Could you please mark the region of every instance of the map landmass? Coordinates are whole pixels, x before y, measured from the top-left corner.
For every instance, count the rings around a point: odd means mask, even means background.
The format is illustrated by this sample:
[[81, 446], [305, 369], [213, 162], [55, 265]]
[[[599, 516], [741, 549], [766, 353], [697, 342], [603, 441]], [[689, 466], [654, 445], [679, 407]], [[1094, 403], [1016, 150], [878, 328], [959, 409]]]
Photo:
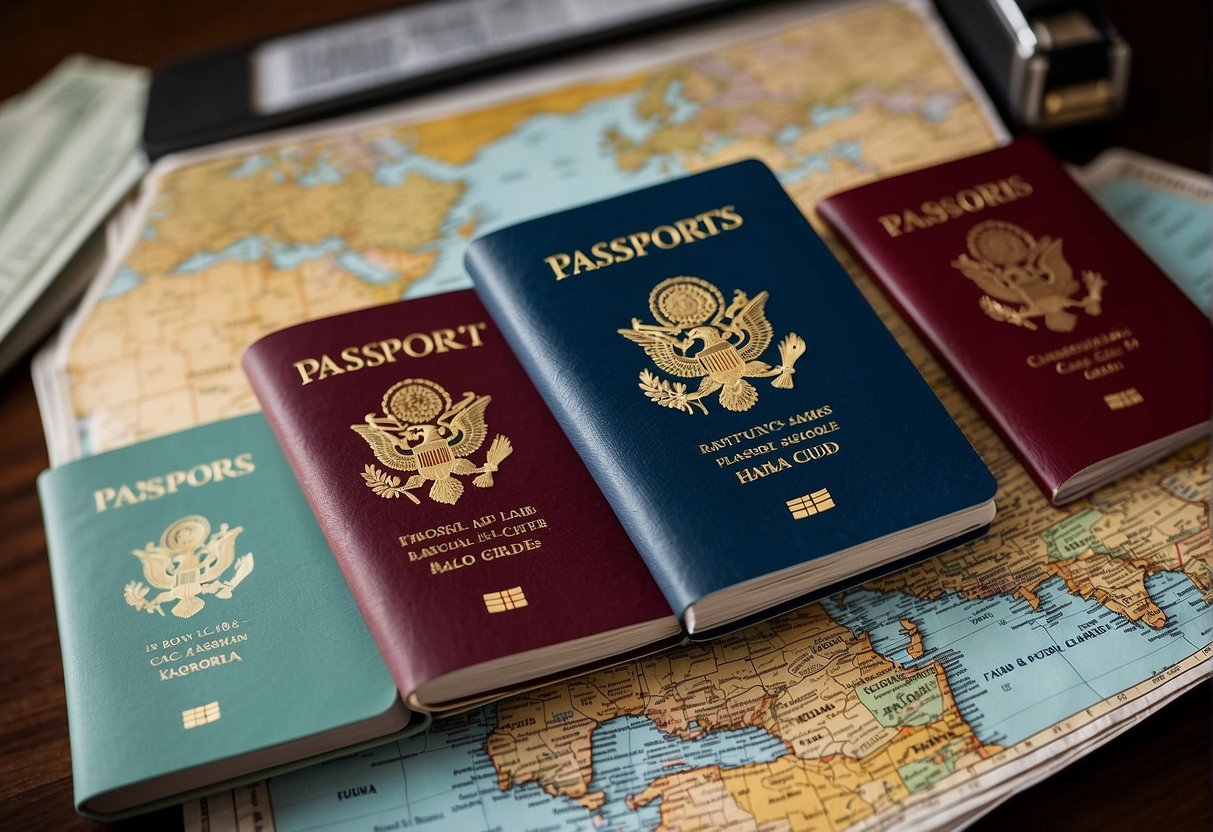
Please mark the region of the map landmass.
[[[405, 297], [470, 286], [461, 266], [461, 246], [472, 233], [568, 205], [745, 158], [758, 157], [773, 167], [805, 210], [827, 193], [877, 177], [994, 146], [996, 134], [952, 65], [939, 54], [921, 16], [907, 7], [880, 5], [662, 68], [608, 80], [584, 82], [425, 122], [391, 124], [171, 166], [158, 172], [142, 228], [105, 293], [88, 313], [67, 349], [66, 372], [77, 428], [87, 454], [257, 409], [237, 360], [242, 350], [259, 337], [287, 325]], [[548, 158], [534, 149], [565, 128], [573, 135]], [[779, 70], [782, 60], [802, 59], [805, 72], [792, 78]], [[544, 164], [519, 165], [528, 149]]]
[[[876, 653], [865, 636], [855, 636], [832, 620], [819, 605], [812, 605], [759, 627], [704, 645], [692, 646], [507, 700], [497, 706], [497, 727], [489, 736], [485, 749], [496, 766], [502, 790], [534, 781], [551, 795], [569, 797], [594, 810], [602, 805], [606, 796], [589, 788], [594, 778], [592, 734], [601, 723], [628, 714], [644, 715], [663, 731], [690, 738], [714, 731], [757, 727], [783, 741], [788, 753], [767, 772], [718, 772], [720, 785], [744, 808], [758, 800], [766, 809], [754, 816], [760, 823], [794, 791], [818, 807], [809, 816], [821, 815], [836, 825], [839, 818], [826, 807], [844, 801], [857, 821], [896, 802], [910, 788], [898, 772], [908, 766], [917, 773], [907, 781], [921, 787], [929, 765], [943, 765], [942, 747], [950, 748], [948, 764], [983, 758], [1000, 749], [981, 743], [957, 710], [939, 665], [908, 672]], [[633, 801], [641, 807], [658, 796], [666, 798], [661, 813], [688, 811], [664, 784], [675, 791], [704, 788], [711, 774], [696, 771], [658, 780]], [[867, 805], [860, 812], [855, 799]]]
[[[1208, 446], [1203, 442], [1060, 510], [1049, 505], [1014, 458], [852, 259], [835, 243], [835, 253], [996, 476], [998, 515], [986, 539], [712, 644], [690, 646], [516, 697], [437, 725], [421, 737], [270, 781], [277, 829], [534, 827], [578, 829], [625, 824], [643, 828], [840, 829], [880, 822], [921, 796], [943, 793], [967, 772], [1004, 764], [1043, 730], [1080, 743], [1070, 717], [1130, 697], [1205, 657], [1213, 636], [1207, 613], [1212, 588]], [[438, 118], [391, 121], [194, 157], [158, 167], [133, 244], [65, 348], [64, 370], [83, 452], [92, 453], [257, 409], [239, 366], [240, 351], [263, 334], [302, 321], [397, 299], [468, 287], [461, 254], [469, 236], [533, 216], [747, 157], [765, 161], [820, 231], [812, 206], [830, 192], [993, 147], [1002, 136], [919, 10], [897, 4], [870, 4], [783, 28], [772, 35], [613, 78], [584, 81]], [[889, 424], [913, 442], [913, 425]]]

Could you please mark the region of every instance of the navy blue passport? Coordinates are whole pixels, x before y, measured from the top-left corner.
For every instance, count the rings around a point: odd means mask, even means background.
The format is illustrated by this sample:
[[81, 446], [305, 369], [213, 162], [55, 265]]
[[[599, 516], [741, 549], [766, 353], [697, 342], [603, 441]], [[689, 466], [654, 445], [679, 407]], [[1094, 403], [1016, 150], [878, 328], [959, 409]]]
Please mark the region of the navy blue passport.
[[465, 262], [480, 295], [613, 507], [692, 638], [709, 637], [934, 553], [984, 532], [994, 515], [994, 478], [906, 356], [770, 171], [758, 161], [746, 161], [502, 229], [472, 242]]

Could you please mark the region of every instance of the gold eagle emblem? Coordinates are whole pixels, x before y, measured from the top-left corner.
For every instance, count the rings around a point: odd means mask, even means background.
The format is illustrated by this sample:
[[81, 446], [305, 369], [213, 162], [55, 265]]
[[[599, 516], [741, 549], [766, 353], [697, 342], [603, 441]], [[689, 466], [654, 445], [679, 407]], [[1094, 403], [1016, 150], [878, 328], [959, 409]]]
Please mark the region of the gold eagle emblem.
[[[141, 560], [144, 577], [151, 586], [163, 591], [150, 601], [146, 599], [151, 589], [141, 581], [129, 581], [124, 588], [124, 601], [137, 610], [164, 615], [162, 605], [173, 600], [177, 601], [170, 611], [179, 618], [189, 618], [203, 609], [205, 603], [201, 596], [210, 595], [229, 600], [235, 588], [254, 570], [254, 560], [251, 552], [236, 559], [236, 538], [244, 529], [240, 526], [231, 528], [225, 523], [212, 535], [210, 522], [203, 516], [191, 515], [173, 522], [162, 533], [159, 544], [150, 542], [142, 549], [131, 551]], [[221, 577], [234, 563], [234, 571], [228, 580]]]
[[485, 412], [492, 397], [468, 392], [455, 404], [442, 386], [430, 380], [411, 378], [395, 383], [382, 397], [382, 414], [368, 413], [362, 424], [350, 425], [351, 429], [363, 437], [379, 462], [391, 469], [412, 474], [402, 485], [399, 477], [388, 474], [370, 463], [365, 466], [362, 475], [365, 485], [385, 500], [405, 496], [415, 504], [421, 502], [411, 491], [430, 481], [429, 497], [436, 502], [455, 505], [463, 493], [463, 483], [456, 477], [478, 473], [473, 484], [484, 489], [493, 485], [493, 474], [513, 450], [510, 440], [502, 435], [495, 435], [482, 466], [478, 466], [466, 458], [480, 448], [488, 433]]
[[[1097, 272], [1083, 270], [1081, 286], [1062, 252], [1062, 240], [1046, 236], [1036, 239], [1020, 226], [1003, 221], [991, 220], [976, 224], [967, 235], [968, 254], [962, 254], [950, 264], [985, 291], [980, 301], [981, 308], [991, 318], [1031, 330], [1039, 329], [1033, 318], [1042, 318], [1046, 327], [1053, 332], [1070, 332], [1076, 327], [1077, 317], [1069, 309], [1078, 308], [1093, 316], [1100, 315], [1102, 295], [1106, 282]], [[1072, 296], [1085, 286], [1086, 296], [1077, 301]]]
[[708, 281], [692, 276], [675, 276], [662, 281], [650, 293], [649, 308], [657, 324], [644, 323], [633, 317], [631, 329], [618, 329], [619, 334], [642, 347], [659, 369], [677, 378], [701, 379], [698, 389], [690, 393], [685, 382], [662, 379], [648, 369], [640, 371], [640, 389], [656, 404], [691, 414], [708, 412], [702, 400], [719, 391], [719, 404], [729, 411], [747, 411], [758, 401], [757, 389], [745, 379], [774, 377], [773, 388], [792, 389], [794, 365], [806, 348], [803, 338], [791, 332], [779, 343], [780, 364], [773, 367], [760, 359], [775, 335], [764, 311], [769, 294], [763, 290], [752, 298], [739, 289], [726, 307], [721, 291]]

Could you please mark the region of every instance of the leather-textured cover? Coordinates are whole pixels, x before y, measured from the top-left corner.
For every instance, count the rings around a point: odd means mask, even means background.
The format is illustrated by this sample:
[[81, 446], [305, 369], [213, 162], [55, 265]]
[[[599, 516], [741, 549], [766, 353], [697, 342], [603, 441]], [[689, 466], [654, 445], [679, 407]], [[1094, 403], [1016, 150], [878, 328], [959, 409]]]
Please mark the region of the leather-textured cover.
[[817, 211], [834, 227], [1011, 446], [1050, 500], [1065, 482], [1088, 466], [1207, 421], [1210, 414], [1210, 324], [1145, 254], [1104, 213], [1039, 143], [1023, 138], [1003, 148], [867, 185], [823, 200]]
[[76, 804], [84, 815], [115, 817], [128, 812], [93, 808], [96, 798], [124, 787], [215, 761], [231, 760], [228, 780], [193, 781], [166, 799], [129, 809], [141, 810], [268, 774], [238, 759], [268, 748], [370, 719], [398, 705], [398, 693], [275, 439], [260, 414], [195, 428], [44, 471], [38, 482], [43, 507], [64, 670]]
[[758, 161], [747, 161], [500, 230], [471, 243], [466, 263], [475, 285], [610, 501], [678, 614], [709, 594], [993, 499], [994, 478], [770, 171]]
[[424, 683], [461, 668], [672, 615], [616, 518], [475, 294], [469, 290], [371, 308], [302, 324], [264, 337], [245, 352], [243, 366], [314, 510], [376, 640], [402, 692], [410, 696]]

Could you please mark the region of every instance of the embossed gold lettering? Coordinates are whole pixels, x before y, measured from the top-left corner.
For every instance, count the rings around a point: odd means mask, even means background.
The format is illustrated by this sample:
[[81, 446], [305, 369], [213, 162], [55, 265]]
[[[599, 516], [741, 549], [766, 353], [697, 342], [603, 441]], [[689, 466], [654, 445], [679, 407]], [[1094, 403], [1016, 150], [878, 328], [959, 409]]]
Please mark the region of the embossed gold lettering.
[[565, 253], [558, 253], [544, 258], [544, 262], [546, 262], [556, 275], [558, 280], [569, 277], [565, 270], [572, 262], [571, 256]]
[[798, 450], [793, 455], [793, 459], [797, 464], [802, 464], [814, 461], [839, 452], [841, 447], [836, 442], [825, 442], [820, 444]]
[[301, 387], [329, 377], [397, 362], [402, 357], [421, 359], [432, 354], [483, 346], [481, 334], [486, 327], [484, 321], [421, 332], [409, 333], [400, 338], [390, 337], [358, 346], [348, 346], [336, 352], [337, 360], [327, 354], [299, 359], [291, 365], [299, 375]]
[[791, 464], [781, 457], [774, 460], [763, 461], [762, 465], [743, 469], [734, 473], [740, 483], [744, 485], [754, 482], [765, 477], [792, 468]]
[[915, 208], [906, 208], [898, 212], [877, 216], [877, 221], [889, 237], [895, 238], [916, 230], [924, 229], [993, 207], [1002, 205], [1029, 196], [1033, 193], [1033, 186], [1020, 175], [1016, 174], [995, 181], [980, 183], [961, 189], [957, 193], [922, 202]]
[[255, 471], [255, 463], [251, 453], [243, 453], [231, 458], [222, 458], [192, 466], [188, 469], [174, 471], [140, 480], [133, 483], [95, 489], [92, 494], [96, 513], [155, 500], [174, 494], [186, 487], [195, 488], [244, 476]]
[[[737, 229], [745, 220], [732, 204], [688, 217], [661, 224], [650, 230], [639, 231], [592, 243], [585, 248], [551, 254], [543, 259], [558, 281], [577, 275], [650, 255], [652, 248], [667, 250], [713, 237], [723, 232]], [[298, 367], [300, 374], [305, 377], [310, 370]]]
[[663, 225], [654, 229], [651, 234], [651, 238], [654, 245], [661, 249], [666, 250], [674, 248], [681, 244], [683, 240], [682, 236], [675, 227], [668, 225]]
[[402, 347], [405, 354], [413, 358], [421, 358], [426, 357], [434, 351], [434, 341], [430, 336], [424, 333], [414, 333], [407, 336], [402, 342]]
[[365, 363], [362, 357], [358, 353], [356, 347], [348, 347], [341, 351], [341, 357], [346, 363], [346, 368], [351, 371], [361, 369]]
[[541, 548], [542, 542], [534, 539], [527, 539], [522, 541], [502, 545], [483, 550], [480, 555], [481, 560], [488, 562], [497, 559], [508, 557], [528, 551], [532, 551]]
[[586, 255], [579, 250], [574, 252], [573, 259], [573, 274], [575, 275], [585, 271], [592, 271], [599, 267]]
[[719, 215], [722, 221], [722, 230], [726, 231], [735, 229], [741, 226], [744, 222], [743, 216], [737, 213], [733, 205], [726, 205], [719, 209]]

